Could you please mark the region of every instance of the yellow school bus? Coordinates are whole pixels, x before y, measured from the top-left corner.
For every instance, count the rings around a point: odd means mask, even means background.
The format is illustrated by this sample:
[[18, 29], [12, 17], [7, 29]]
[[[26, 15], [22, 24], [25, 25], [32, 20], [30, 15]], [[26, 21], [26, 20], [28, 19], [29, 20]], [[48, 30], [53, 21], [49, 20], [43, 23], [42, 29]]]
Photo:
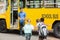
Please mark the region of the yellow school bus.
[[33, 24], [35, 29], [34, 31], [37, 30], [36, 25], [36, 20], [42, 18], [46, 19], [45, 20], [45, 24], [47, 25], [47, 29], [50, 31], [54, 30], [53, 31], [53, 32], [56, 37], [60, 37], [60, 0], [0, 0], [0, 32], [1, 32], [7, 29], [12, 30], [20, 30], [19, 22], [18, 15], [19, 11], [20, 13], [20, 8], [23, 7], [24, 11], [26, 14], [26, 19], [31, 19], [31, 24]]
[[10, 0], [0, 0], [0, 32], [6, 29], [10, 26], [10, 7], [11, 9], [10, 4]]

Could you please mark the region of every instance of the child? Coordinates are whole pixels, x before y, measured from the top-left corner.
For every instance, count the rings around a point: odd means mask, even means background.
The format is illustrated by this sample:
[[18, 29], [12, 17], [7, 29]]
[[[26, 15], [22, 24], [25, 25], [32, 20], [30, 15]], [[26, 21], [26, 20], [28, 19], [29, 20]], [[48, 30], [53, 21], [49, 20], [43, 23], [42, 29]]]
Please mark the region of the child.
[[26, 40], [30, 40], [31, 38], [32, 31], [34, 28], [32, 24], [30, 24], [31, 20], [30, 22], [30, 19], [26, 21], [29, 23], [26, 24], [25, 25], [23, 28], [25, 34]]
[[40, 25], [40, 20], [38, 19], [36, 20], [37, 26], [36, 27], [38, 28], [38, 32], [40, 36], [40, 30], [39, 32], [40, 27], [39, 23]]
[[42, 39], [40, 40], [46, 39], [47, 35], [47, 31], [46, 26], [44, 23], [44, 18], [42, 18], [41, 17], [40, 22], [37, 23], [39, 35], [39, 40]]

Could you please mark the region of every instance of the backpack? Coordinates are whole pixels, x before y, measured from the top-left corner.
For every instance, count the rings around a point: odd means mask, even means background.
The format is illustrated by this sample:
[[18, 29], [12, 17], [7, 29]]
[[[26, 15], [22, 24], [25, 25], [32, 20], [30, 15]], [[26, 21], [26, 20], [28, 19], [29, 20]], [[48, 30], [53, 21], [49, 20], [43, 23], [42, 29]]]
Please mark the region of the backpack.
[[46, 37], [47, 35], [47, 29], [45, 24], [41, 25], [40, 26], [40, 30], [41, 36]]

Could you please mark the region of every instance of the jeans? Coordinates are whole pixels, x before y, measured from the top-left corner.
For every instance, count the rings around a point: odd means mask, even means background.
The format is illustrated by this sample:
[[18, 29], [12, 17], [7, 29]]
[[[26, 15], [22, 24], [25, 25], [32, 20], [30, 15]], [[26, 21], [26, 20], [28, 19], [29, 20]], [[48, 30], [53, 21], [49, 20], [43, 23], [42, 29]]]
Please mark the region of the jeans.
[[20, 24], [20, 35], [22, 35], [22, 29], [24, 25], [24, 22], [23, 22], [21, 23]]
[[31, 38], [31, 33], [25, 33], [26, 40], [30, 40]]
[[47, 37], [39, 36], [39, 40], [43, 40], [48, 38]]

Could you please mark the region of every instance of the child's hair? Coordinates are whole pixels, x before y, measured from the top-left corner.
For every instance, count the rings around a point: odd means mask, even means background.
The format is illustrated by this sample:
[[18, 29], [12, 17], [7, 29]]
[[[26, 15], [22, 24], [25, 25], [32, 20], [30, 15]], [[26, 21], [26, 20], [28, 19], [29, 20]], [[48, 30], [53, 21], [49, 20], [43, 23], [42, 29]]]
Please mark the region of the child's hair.
[[29, 19], [28, 18], [27, 22], [31, 21], [30, 22], [32, 21]]
[[44, 18], [42, 18], [41, 17], [40, 22], [44, 22]]
[[37, 19], [36, 21], [38, 24], [39, 20], [39, 19]]

